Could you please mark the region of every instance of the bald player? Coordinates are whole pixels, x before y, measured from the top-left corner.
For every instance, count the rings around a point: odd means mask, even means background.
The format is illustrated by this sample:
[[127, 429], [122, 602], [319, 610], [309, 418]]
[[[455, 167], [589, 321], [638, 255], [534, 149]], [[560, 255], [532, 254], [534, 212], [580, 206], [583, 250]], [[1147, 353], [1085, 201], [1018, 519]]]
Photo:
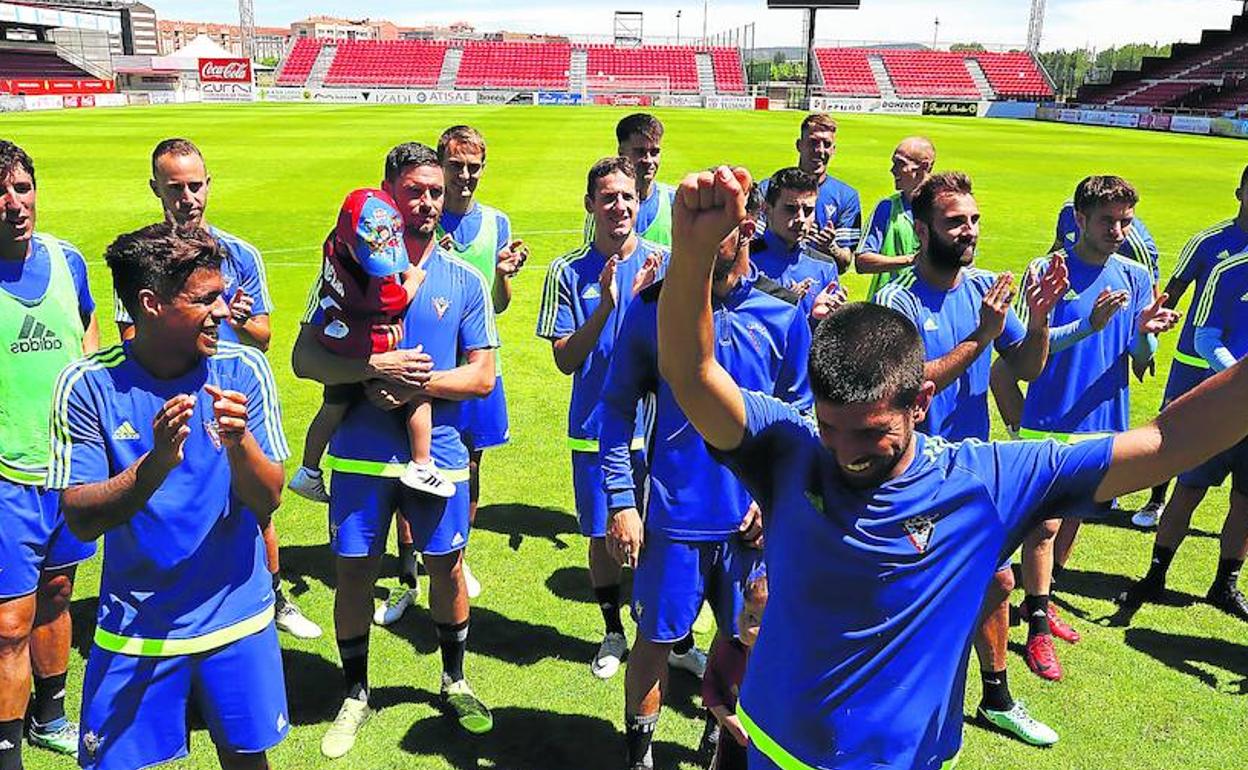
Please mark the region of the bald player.
[[925, 137], [913, 136], [902, 140], [893, 153], [890, 172], [894, 180], [895, 193], [880, 201], [876, 206], [854, 259], [854, 266], [859, 273], [873, 275], [868, 300], [872, 299], [880, 288], [895, 279], [901, 270], [913, 264], [919, 246], [911, 204], [919, 188], [932, 174], [936, 153], [933, 143]]

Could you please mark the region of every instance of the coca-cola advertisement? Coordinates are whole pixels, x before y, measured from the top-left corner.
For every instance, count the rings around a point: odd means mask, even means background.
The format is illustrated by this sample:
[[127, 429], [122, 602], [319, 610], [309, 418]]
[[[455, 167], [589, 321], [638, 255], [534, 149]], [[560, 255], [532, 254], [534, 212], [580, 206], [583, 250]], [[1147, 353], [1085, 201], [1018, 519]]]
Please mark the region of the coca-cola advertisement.
[[200, 87], [204, 101], [225, 102], [248, 102], [254, 100], [253, 75], [251, 61], [246, 58], [200, 58], [198, 64]]

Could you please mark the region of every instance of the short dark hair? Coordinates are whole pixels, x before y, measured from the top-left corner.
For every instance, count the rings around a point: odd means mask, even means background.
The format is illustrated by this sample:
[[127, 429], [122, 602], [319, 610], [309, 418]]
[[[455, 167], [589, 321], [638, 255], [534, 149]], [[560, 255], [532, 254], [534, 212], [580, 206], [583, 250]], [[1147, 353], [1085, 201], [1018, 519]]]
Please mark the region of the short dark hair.
[[819, 186], [818, 181], [815, 176], [796, 167], [781, 168], [770, 177], [766, 192], [766, 201], [768, 205], [775, 205], [779, 198], [782, 191], [789, 190], [801, 193], [818, 192]]
[[114, 287], [118, 297], [133, 318], [137, 318], [139, 292], [144, 289], [151, 290], [164, 299], [170, 299], [183, 288], [188, 277], [198, 268], [220, 270], [222, 255], [218, 241], [202, 228], [179, 228], [164, 221], [120, 236], [113, 241], [105, 252], [105, 258], [113, 277]]
[[622, 144], [634, 135], [640, 135], [648, 140], [657, 142], [662, 139], [664, 132], [663, 124], [653, 115], [646, 113], [634, 113], [625, 117], [618, 122], [615, 130], [618, 144]]
[[1248, 184], [1248, 166], [1246, 166], [1241, 173], [1240, 184], [1241, 188]]
[[390, 150], [385, 159], [384, 178], [387, 182], [393, 183], [409, 167], [435, 166], [440, 168], [441, 164], [437, 153], [427, 145], [417, 142], [406, 142], [396, 146]]
[[33, 160], [23, 148], [12, 142], [0, 139], [0, 179], [6, 178], [19, 168], [25, 171], [31, 178], [33, 185], [35, 182], [35, 168]]
[[954, 171], [946, 171], [931, 176], [920, 185], [912, 202], [912, 213], [915, 221], [922, 221], [931, 225], [935, 202], [940, 196], [949, 194], [964, 195], [972, 195], [972, 184], [970, 179], [965, 173]]
[[1124, 204], [1134, 207], [1139, 201], [1138, 193], [1132, 185], [1121, 177], [1109, 175], [1095, 175], [1084, 178], [1077, 186], [1074, 197], [1074, 206], [1077, 211], [1086, 215], [1099, 205]]
[[203, 155], [197, 146], [188, 139], [175, 137], [161, 140], [152, 151], [151, 160], [153, 178], [156, 173], [156, 164], [159, 159], [167, 155], [182, 156], [196, 156], [203, 162]]
[[905, 408], [913, 404], [924, 382], [924, 347], [915, 325], [905, 316], [891, 308], [869, 303], [856, 302], [848, 304], [824, 319], [816, 329], [810, 350], [809, 375], [815, 398], [837, 405], [867, 404], [887, 399], [897, 408]]
[[746, 213], [751, 216], [755, 216], [761, 211], [763, 200], [763, 195], [760, 186], [756, 183], [752, 183], [747, 193], [746, 202]]
[[445, 130], [439, 138], [436, 151], [440, 163], [445, 162], [449, 152], [451, 143], [462, 144], [479, 151], [484, 161], [487, 151], [485, 139], [477, 129], [466, 125], [456, 125]]
[[620, 156], [603, 158], [595, 163], [590, 169], [587, 175], [587, 182], [586, 193], [590, 198], [595, 197], [597, 180], [614, 173], [621, 173], [631, 179], [636, 179], [636, 173], [635, 168], [631, 161], [627, 158]]

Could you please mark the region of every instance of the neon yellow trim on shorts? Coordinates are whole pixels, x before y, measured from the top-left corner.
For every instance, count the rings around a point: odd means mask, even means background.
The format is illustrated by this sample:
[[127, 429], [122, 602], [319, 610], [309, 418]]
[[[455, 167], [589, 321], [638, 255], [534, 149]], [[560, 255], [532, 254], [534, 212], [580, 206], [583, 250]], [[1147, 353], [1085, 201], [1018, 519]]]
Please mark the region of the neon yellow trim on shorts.
[[270, 606], [259, 614], [208, 634], [188, 639], [148, 639], [122, 636], [97, 627], [93, 642], [102, 649], [110, 652], [143, 657], [169, 657], [196, 654], [214, 650], [244, 638], [265, 629], [274, 620], [274, 607]]
[[1176, 350], [1174, 354], [1174, 360], [1194, 368], [1205, 370], [1211, 369], [1210, 363], [1202, 357], [1195, 356]]
[[[591, 439], [581, 439], [568, 437], [568, 446], [572, 452], [591, 453], [598, 453], [600, 449], [599, 441]], [[630, 445], [630, 450], [637, 451], [644, 449], [644, 440], [641, 438], [634, 438]]]
[[[401, 478], [406, 468], [406, 463], [392, 463], [343, 458], [337, 457], [331, 454], [327, 454], [324, 463], [325, 467], [334, 471], [369, 476], [387, 478]], [[468, 468], [456, 469], [439, 468], [446, 479], [454, 483], [465, 482], [469, 481], [469, 472]]]
[[1111, 437], [1116, 434], [1111, 432], [1097, 433], [1071, 433], [1049, 432], [1026, 428], [1021, 428], [1018, 433], [1019, 438], [1027, 440], [1038, 440], [1051, 439], [1066, 444], [1072, 444]]
[[[817, 770], [816, 768], [801, 761], [786, 750], [767, 734], [751, 719], [738, 701], [736, 714], [755, 747], [782, 770]], [[954, 770], [958, 763], [960, 756], [960, 752], [941, 764], [941, 770]]]

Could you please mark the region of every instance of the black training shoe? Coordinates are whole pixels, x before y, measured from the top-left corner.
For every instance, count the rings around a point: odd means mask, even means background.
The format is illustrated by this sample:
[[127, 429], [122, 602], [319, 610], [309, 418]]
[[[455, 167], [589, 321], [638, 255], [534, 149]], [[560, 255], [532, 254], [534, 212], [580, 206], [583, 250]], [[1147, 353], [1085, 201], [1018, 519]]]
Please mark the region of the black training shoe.
[[1243, 621], [1248, 622], [1248, 598], [1236, 587], [1216, 585], [1211, 588], [1206, 597], [1207, 601], [1215, 607]]
[[1119, 606], [1130, 609], [1137, 609], [1147, 602], [1155, 603], [1159, 601], [1164, 593], [1164, 582], [1145, 577], [1134, 583], [1117, 597], [1117, 602]]

